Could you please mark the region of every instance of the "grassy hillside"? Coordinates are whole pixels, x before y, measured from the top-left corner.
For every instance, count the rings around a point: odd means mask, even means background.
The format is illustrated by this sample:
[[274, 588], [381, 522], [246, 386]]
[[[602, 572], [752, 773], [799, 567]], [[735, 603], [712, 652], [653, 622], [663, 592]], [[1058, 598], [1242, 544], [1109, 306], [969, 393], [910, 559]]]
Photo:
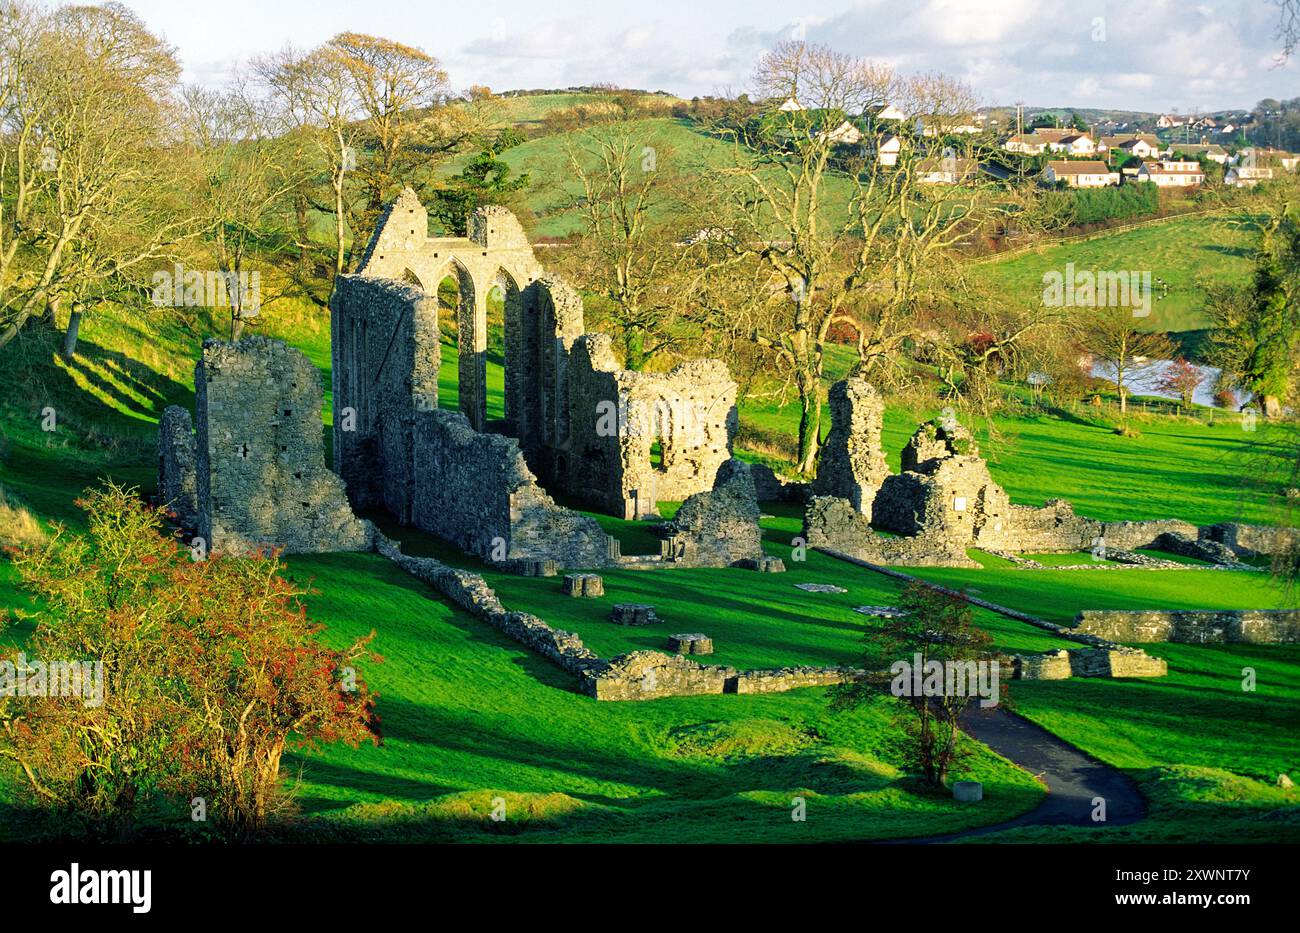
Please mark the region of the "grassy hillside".
[[[381, 748], [302, 750], [289, 760], [305, 815], [286, 833], [296, 839], [539, 839], [645, 841], [789, 841], [913, 836], [997, 821], [1032, 806], [1042, 794], [1036, 781], [984, 750], [969, 772], [986, 783], [986, 802], [976, 811], [924, 791], [903, 774], [886, 707], [831, 715], [824, 690], [599, 705], [575, 692], [572, 678], [465, 614], [373, 554], [292, 557], [287, 566], [297, 580], [315, 582], [308, 609], [340, 644], [376, 628], [386, 662], [367, 673], [379, 692], [386, 739]], [[1087, 750], [1132, 771], [1151, 788], [1165, 832], [1179, 833], [1192, 819], [1243, 813], [1244, 826], [1271, 839], [1292, 830], [1295, 801], [1265, 784], [1272, 771], [1298, 768], [1288, 731], [1300, 716], [1299, 657], [1291, 650], [1159, 646], [1173, 671], [1166, 681], [1016, 685], [1026, 712]], [[0, 484], [43, 520], [82, 521], [71, 500], [102, 476], [153, 489], [156, 419], [167, 404], [193, 405], [193, 368], [202, 335], [220, 332], [220, 321], [199, 321], [197, 333], [171, 317], [89, 316], [74, 363], [50, 362], [57, 335], [32, 333], [0, 354]], [[717, 638], [717, 661], [744, 667], [800, 663], [852, 663], [870, 622], [852, 607], [895, 601], [893, 581], [814, 553], [802, 565], [789, 558], [799, 512], [768, 505], [767, 551], [787, 559], [788, 574], [767, 576], [739, 571], [606, 572], [610, 595], [658, 605], [665, 623], [650, 630], [625, 630], [604, 621], [611, 600], [579, 601], [558, 595], [557, 580], [489, 575], [509, 607], [532, 609], [559, 627], [576, 630], [601, 654], [661, 645], [667, 633], [699, 629]], [[1276, 488], [1248, 482], [1251, 446], [1282, 435], [1271, 426], [1249, 435], [1233, 420], [1138, 418], [1141, 436], [1120, 438], [1102, 418], [1065, 411], [999, 417], [995, 443], [981, 433], [994, 475], [1019, 503], [1062, 496], [1097, 518], [1272, 519]], [[1065, 621], [1082, 607], [1282, 605], [1262, 575], [1210, 571], [1108, 572], [1027, 571], [991, 565], [987, 570], [923, 572], [992, 599]], [[266, 308], [263, 330], [301, 347], [321, 370], [330, 422], [328, 321], [316, 312], [279, 302]], [[791, 437], [797, 416], [794, 405], [745, 401], [740, 416], [748, 438]], [[1026, 625], [981, 611], [976, 619], [1004, 649], [1056, 648], [1059, 640]], [[888, 409], [884, 437], [892, 468], [917, 422], [935, 413]], [[633, 550], [655, 546], [644, 525], [603, 519]], [[0, 607], [24, 606], [8, 563], [0, 559]], [[455, 350], [444, 346], [441, 405], [455, 405]], [[14, 832], [13, 788], [0, 783], [0, 833]], [[501, 368], [489, 363], [489, 413], [501, 412]], [[808, 594], [793, 588], [798, 581], [838, 583], [846, 594]], [[1239, 693], [1243, 666], [1260, 670], [1260, 693]], [[410, 550], [449, 555], [437, 543], [406, 533]], [[808, 823], [789, 820], [794, 796], [808, 800]], [[487, 818], [496, 796], [507, 802], [506, 823]], [[55, 431], [41, 429], [47, 408], [56, 414]], [[21, 640], [29, 622], [7, 634]], [[837, 373], [849, 362], [836, 350]]]
[[[1258, 229], [1252, 218], [1244, 213], [1187, 217], [1050, 245], [1024, 253], [971, 265], [971, 277], [1021, 302], [1035, 300], [1044, 290], [1043, 275], [1052, 271], [1064, 274], [1068, 262], [1078, 271], [1151, 271], [1153, 297], [1150, 316], [1143, 321], [1143, 328], [1153, 331], [1188, 331], [1207, 327], [1202, 286], [1207, 283], [1244, 283], [1248, 278]], [[1169, 285], [1165, 294], [1161, 280]]]

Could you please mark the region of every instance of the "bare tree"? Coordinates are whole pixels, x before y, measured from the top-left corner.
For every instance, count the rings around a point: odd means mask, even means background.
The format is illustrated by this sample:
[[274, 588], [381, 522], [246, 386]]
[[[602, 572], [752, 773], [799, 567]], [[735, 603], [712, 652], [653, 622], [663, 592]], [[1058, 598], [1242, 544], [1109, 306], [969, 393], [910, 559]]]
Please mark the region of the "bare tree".
[[565, 148], [570, 170], [580, 186], [577, 207], [584, 222], [584, 238], [571, 253], [570, 264], [580, 285], [609, 299], [607, 318], [622, 339], [624, 362], [629, 369], [640, 370], [657, 354], [676, 346], [685, 336], [678, 325], [683, 296], [692, 292], [688, 281], [695, 273], [683, 263], [681, 240], [690, 224], [680, 178], [667, 169], [676, 156], [668, 147], [623, 123], [600, 126], [584, 133]]
[[421, 49], [384, 38], [347, 31], [332, 38], [322, 50], [348, 77], [364, 123], [367, 158], [359, 161], [356, 168], [364, 206], [358, 224], [358, 239], [365, 239], [391, 193], [409, 173], [411, 158], [417, 151], [426, 164], [439, 151], [445, 151], [459, 142], [458, 136], [446, 139], [432, 129], [438, 124], [426, 114], [447, 91], [447, 75], [438, 60]]
[[1100, 363], [1104, 365], [1120, 399], [1120, 416], [1127, 415], [1128, 382], [1154, 362], [1170, 358], [1173, 354], [1173, 346], [1164, 334], [1147, 332], [1140, 329], [1131, 309], [1123, 305], [1083, 309], [1075, 320], [1074, 326], [1081, 344]]
[[272, 255], [288, 246], [283, 239], [269, 232], [286, 207], [290, 197], [300, 186], [305, 168], [298, 160], [302, 153], [294, 146], [274, 137], [275, 117], [266, 111], [270, 101], [254, 96], [241, 80], [230, 89], [218, 92], [190, 86], [184, 91], [185, 127], [189, 142], [201, 168], [201, 204], [202, 218], [225, 289], [230, 319], [230, 338], [238, 340], [246, 324], [257, 319], [261, 305], [253, 305], [243, 286], [249, 275], [249, 266], [256, 255]]
[[158, 257], [189, 228], [184, 210], [139, 210], [153, 194], [177, 188], [160, 170], [171, 163], [167, 151], [175, 124], [171, 95], [180, 70], [172, 49], [151, 33], [136, 15], [117, 3], [59, 8], [44, 20], [23, 73], [19, 94], [40, 117], [41, 169], [47, 173], [26, 213], [22, 237], [35, 260], [22, 278], [25, 287], [20, 294], [8, 296], [10, 324], [0, 337], [2, 347], [37, 309], [66, 295], [75, 301], [64, 352], [72, 354], [85, 297], [111, 290], [112, 281]]
[[1294, 52], [1300, 42], [1300, 0], [1273, 0], [1279, 8], [1279, 19], [1276, 36], [1283, 46], [1279, 55], [1280, 62], [1285, 62]]
[[350, 209], [348, 176], [357, 167], [358, 143], [364, 130], [360, 121], [363, 112], [354, 81], [340, 54], [325, 47], [307, 53], [289, 46], [279, 52], [254, 59], [253, 70], [265, 85], [271, 99], [293, 130], [309, 141], [310, 148], [322, 167], [329, 193], [329, 203], [320, 205], [333, 217], [335, 235], [333, 265], [334, 274], [342, 274], [346, 269], [347, 214]]
[[[751, 339], [774, 357], [793, 380], [801, 405], [797, 466], [803, 473], [813, 470], [818, 448], [825, 349], [832, 327], [843, 326], [857, 333], [861, 371], [878, 375], [895, 362], [904, 344], [918, 335], [913, 315], [953, 252], [999, 205], [991, 186], [976, 175], [977, 158], [991, 139], [950, 137], [949, 132], [961, 120], [969, 121], [976, 102], [967, 87], [935, 74], [903, 79], [881, 66], [818, 46], [785, 42], [761, 59], [753, 82], [764, 93], [795, 97], [800, 107], [782, 110], [772, 100], [767, 113], [733, 135], [733, 165], [720, 173], [714, 198], [727, 219], [715, 239], [736, 261], [753, 261], [756, 301], [737, 301], [733, 312], [744, 317]], [[863, 132], [849, 121], [868, 108], [892, 102], [906, 118], [888, 126], [872, 124], [862, 146], [845, 143]], [[957, 177], [958, 184], [929, 185], [920, 159], [930, 159]], [[896, 165], [881, 156], [895, 140], [901, 149]]]

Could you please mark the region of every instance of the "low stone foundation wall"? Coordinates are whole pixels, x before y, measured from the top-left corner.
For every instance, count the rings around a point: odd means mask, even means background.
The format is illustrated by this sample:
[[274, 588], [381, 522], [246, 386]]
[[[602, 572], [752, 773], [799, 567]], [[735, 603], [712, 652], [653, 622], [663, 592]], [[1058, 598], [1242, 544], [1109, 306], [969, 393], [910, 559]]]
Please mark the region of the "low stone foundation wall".
[[966, 554], [964, 548], [954, 544], [950, 540], [925, 536], [890, 537], [877, 533], [871, 526], [867, 517], [857, 511], [848, 500], [829, 496], [818, 496], [810, 499], [805, 510], [803, 534], [809, 546], [844, 553], [871, 563], [906, 566], [979, 567]]
[[1109, 646], [1072, 649], [1064, 649], [1029, 655], [1015, 655], [1003, 660], [1011, 665], [1013, 679], [1026, 680], [1061, 680], [1076, 677], [1162, 677], [1167, 675], [1167, 661], [1150, 655], [1139, 649], [1113, 645]]
[[481, 576], [470, 571], [449, 567], [434, 559], [414, 557], [402, 554], [397, 543], [376, 532], [376, 551], [416, 577], [428, 583], [450, 600], [530, 649], [547, 658], [562, 668], [580, 676], [593, 666], [603, 663], [600, 658], [588, 649], [576, 634], [553, 628], [535, 615], [505, 610], [496, 594]]
[[1300, 610], [1150, 610], [1146, 611], [1084, 610], [1076, 616], [1074, 631], [1119, 642], [1136, 643], [1168, 642], [1177, 643], [1224, 643], [1287, 644], [1300, 643]]
[[471, 571], [450, 567], [432, 558], [415, 557], [402, 554], [399, 544], [376, 531], [375, 550], [409, 573], [426, 582], [451, 601], [533, 651], [580, 678], [579, 689], [598, 700], [645, 700], [669, 697], [732, 693], [769, 693], [845, 682], [862, 676], [862, 671], [844, 667], [798, 667], [769, 670], [738, 671], [730, 667], [700, 663], [683, 656], [648, 650], [636, 651], [605, 660], [587, 648], [577, 634], [554, 628], [535, 615], [507, 610], [482, 576]]
[[1155, 542], [1156, 548], [1167, 553], [1202, 560], [1217, 565], [1236, 567], [1246, 566], [1239, 563], [1236, 552], [1226, 545], [1208, 538], [1195, 538], [1176, 533], [1163, 533]]
[[793, 667], [771, 670], [753, 670], [740, 672], [735, 678], [734, 690], [726, 691], [741, 694], [750, 694], [780, 692], [803, 687], [828, 686], [860, 680], [866, 675], [864, 670], [848, 667]]
[[1200, 537], [1223, 544], [1232, 549], [1239, 557], [1270, 556], [1280, 552], [1289, 546], [1296, 532], [1292, 529], [1237, 523], [1220, 523], [1200, 528]]

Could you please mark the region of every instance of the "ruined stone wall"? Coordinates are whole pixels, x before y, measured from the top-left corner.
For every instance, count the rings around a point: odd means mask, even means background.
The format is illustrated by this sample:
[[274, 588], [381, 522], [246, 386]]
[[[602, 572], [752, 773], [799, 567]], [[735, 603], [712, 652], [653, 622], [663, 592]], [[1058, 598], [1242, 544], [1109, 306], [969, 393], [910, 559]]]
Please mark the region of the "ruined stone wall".
[[331, 322], [334, 440], [334, 467], [345, 480], [350, 498], [358, 508], [382, 506], [405, 523], [410, 521], [414, 491], [410, 457], [410, 415], [438, 408], [438, 376], [441, 359], [435, 299], [414, 286], [397, 281], [352, 275], [337, 278], [331, 302]]
[[[499, 435], [476, 432], [460, 413], [437, 410], [413, 415], [411, 459], [414, 490], [412, 521], [416, 526], [429, 531], [484, 559], [501, 561], [554, 560], [566, 568], [602, 567], [609, 559], [609, 540], [594, 519], [556, 505], [535, 480], [515, 439]], [[494, 539], [504, 540], [504, 554], [494, 553]]]
[[688, 496], [666, 529], [666, 557], [697, 567], [727, 567], [762, 557], [762, 533], [759, 522], [760, 513], [749, 465], [736, 459], [726, 461], [719, 469], [713, 489]]
[[197, 425], [196, 492], [199, 534], [213, 551], [247, 551], [276, 545], [288, 552], [321, 552], [364, 549], [370, 547], [371, 528], [354, 517], [339, 477], [325, 467], [322, 443], [322, 393], [319, 370], [299, 351], [275, 340], [253, 335], [235, 343], [205, 340], [195, 376]]
[[[735, 402], [737, 388], [723, 364], [715, 360], [691, 360], [664, 374], [619, 370], [608, 335], [588, 333], [575, 342], [569, 364], [569, 438], [560, 455], [557, 479], [569, 491], [614, 514], [630, 519], [653, 515], [658, 501], [681, 501], [693, 493], [711, 489], [719, 467], [729, 458], [736, 425]], [[651, 462], [656, 449], [660, 452], [660, 463]]]
[[867, 517], [858, 512], [848, 500], [834, 497], [812, 497], [806, 506], [802, 533], [809, 546], [837, 552], [878, 565], [972, 567], [979, 566], [967, 556], [965, 546], [948, 537], [926, 535], [891, 537], [876, 532], [869, 523]]
[[525, 289], [521, 301], [506, 309], [505, 332], [505, 387], [506, 431], [518, 439], [526, 454], [549, 479], [556, 474], [563, 475], [563, 470], [556, 470], [554, 453], [568, 441], [570, 410], [568, 369], [574, 345], [584, 331], [584, 311], [581, 298], [573, 287], [557, 276], [543, 275]]
[[1239, 557], [1270, 556], [1278, 553], [1291, 545], [1296, 534], [1294, 529], [1236, 523], [1221, 523], [1200, 529], [1201, 537], [1230, 547]]
[[1300, 610], [1150, 610], [1144, 611], [1084, 610], [1076, 617], [1074, 630], [1118, 642], [1135, 643], [1163, 642], [1216, 644], [1221, 643], [1280, 644], [1300, 643]]
[[[501, 288], [507, 322], [507, 366], [513, 382], [518, 376], [517, 368], [532, 361], [521, 350], [522, 329], [516, 325], [521, 321], [521, 294], [543, 273], [519, 222], [511, 212], [499, 206], [480, 206], [467, 220], [467, 237], [430, 237], [427, 212], [412, 189], [406, 188], [381, 216], [358, 270], [361, 275], [405, 282], [434, 297], [441, 281], [451, 275], [458, 283], [460, 303], [457, 313], [458, 351], [458, 388], [461, 410], [478, 431], [486, 428], [487, 297], [492, 288]], [[512, 415], [507, 399], [507, 418]]]
[[454, 603], [566, 670], [580, 676], [593, 666], [603, 666], [604, 662], [582, 644], [580, 637], [573, 633], [553, 628], [538, 617], [525, 613], [507, 611], [482, 576], [466, 570], [449, 567], [434, 559], [414, 557], [402, 554], [397, 543], [377, 533], [376, 550], [412, 575], [428, 583]]
[[828, 392], [832, 425], [822, 449], [812, 490], [814, 495], [839, 497], [848, 500], [855, 509], [871, 519], [873, 502], [882, 484], [889, 474], [881, 442], [884, 400], [874, 386], [860, 377], [836, 382]]
[[902, 473], [886, 477], [874, 500], [872, 515], [875, 525], [902, 535], [926, 537], [948, 550], [962, 550], [971, 547], [1014, 550], [1011, 504], [1004, 490], [994, 482], [970, 433], [956, 422], [935, 420], [919, 426], [901, 454]]
[[176, 523], [185, 528], [196, 528], [198, 524], [196, 441], [190, 413], [181, 407], [173, 405], [164, 410], [159, 423], [158, 454], [157, 506], [172, 510]]
[[598, 700], [616, 701], [733, 693], [769, 693], [811, 686], [824, 686], [858, 679], [864, 672], [850, 667], [800, 667], [766, 670], [737, 671], [730, 667], [702, 664], [679, 655], [653, 651], [636, 651], [606, 660], [595, 655], [576, 634], [551, 627], [543, 620], [531, 614], [507, 611], [481, 575], [465, 570], [449, 567], [434, 559], [403, 555], [397, 543], [375, 531], [375, 550], [409, 573], [426, 582], [457, 605], [563, 669], [578, 676], [580, 690]]
[[1167, 675], [1167, 662], [1163, 659], [1149, 655], [1141, 650], [1114, 645], [1051, 651], [1038, 654], [1011, 656], [1014, 679], [1031, 680], [1058, 680], [1079, 677], [1120, 678], [1135, 677], [1162, 677]]

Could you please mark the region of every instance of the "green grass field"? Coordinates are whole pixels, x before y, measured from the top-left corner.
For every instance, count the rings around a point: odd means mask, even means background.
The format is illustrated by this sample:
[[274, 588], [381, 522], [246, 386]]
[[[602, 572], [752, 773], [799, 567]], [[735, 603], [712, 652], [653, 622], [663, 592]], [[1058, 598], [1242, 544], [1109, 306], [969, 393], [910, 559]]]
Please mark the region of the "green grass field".
[[[1161, 644], [1144, 646], [1169, 662], [1169, 676], [1158, 680], [1091, 680], [1016, 682], [1011, 689], [1017, 711], [1106, 763], [1122, 768], [1137, 780], [1149, 804], [1149, 817], [1138, 825], [1107, 830], [1101, 837], [1076, 830], [1023, 829], [987, 838], [999, 841], [1219, 842], [1294, 841], [1300, 837], [1300, 801], [1295, 791], [1276, 786], [1278, 774], [1300, 772], [1300, 747], [1295, 738], [1300, 717], [1300, 649], [1295, 646], [1230, 646]], [[1255, 672], [1254, 690], [1243, 689], [1247, 668]]]
[[[601, 704], [575, 692], [574, 679], [461, 611], [375, 555], [344, 554], [288, 560], [294, 579], [315, 584], [307, 608], [340, 644], [376, 628], [385, 663], [366, 673], [380, 695], [386, 741], [381, 748], [300, 750], [289, 761], [303, 815], [283, 832], [293, 839], [496, 839], [590, 841], [799, 841], [916, 836], [993, 823], [1035, 805], [1042, 790], [1031, 777], [984, 750], [973, 761], [970, 775], [986, 782], [985, 803], [976, 811], [925, 791], [903, 773], [886, 705], [832, 715], [825, 690]], [[1278, 772], [1297, 774], [1295, 725], [1300, 722], [1300, 656], [1294, 648], [1159, 645], [1150, 649], [1170, 661], [1166, 680], [1015, 683], [1012, 693], [1022, 712], [1099, 758], [1132, 772], [1152, 801], [1152, 819], [1114, 838], [1180, 838], [1222, 830], [1252, 838], [1295, 838], [1296, 796], [1272, 786]], [[558, 627], [574, 630], [600, 655], [661, 646], [671, 632], [702, 630], [716, 639], [716, 662], [742, 667], [855, 663], [871, 621], [852, 607], [895, 602], [897, 582], [815, 552], [799, 563], [790, 552], [801, 518], [792, 507], [765, 504], [766, 548], [790, 569], [779, 576], [736, 570], [604, 571], [608, 597], [584, 602], [560, 595], [557, 580], [486, 573], [508, 607], [533, 611]], [[75, 363], [50, 364], [48, 350], [27, 342], [0, 355], [0, 484], [42, 518], [82, 526], [73, 498], [103, 476], [153, 489], [156, 419], [168, 403], [191, 407], [199, 336], [168, 320], [90, 315]], [[1118, 437], [1101, 415], [1040, 411], [998, 417], [996, 437], [975, 426], [994, 476], [1018, 503], [1066, 497], [1080, 513], [1101, 519], [1275, 520], [1278, 486], [1255, 479], [1255, 451], [1293, 429], [1267, 426], [1250, 435], [1233, 419], [1139, 417], [1140, 437]], [[1204, 570], [1028, 571], [988, 557], [982, 570], [914, 570], [917, 574], [1062, 623], [1084, 608], [1259, 608], [1289, 605], [1264, 574]], [[270, 307], [263, 330], [301, 347], [321, 370], [330, 423], [328, 320], [295, 307]], [[742, 438], [790, 438], [797, 419], [795, 404], [743, 400]], [[980, 609], [975, 619], [1007, 651], [1045, 651], [1063, 642], [1036, 628]], [[652, 629], [621, 629], [605, 619], [614, 600], [651, 602], [665, 621]], [[888, 409], [883, 437], [892, 469], [916, 424], [936, 413]], [[559, 170], [558, 140], [544, 137], [510, 151], [550, 178]], [[601, 517], [630, 555], [658, 550], [648, 525]], [[706, 162], [715, 144], [674, 120], [646, 121], [686, 152], [698, 146]], [[1181, 275], [1247, 261], [1239, 254], [1190, 248]], [[390, 526], [411, 553], [429, 553], [462, 566], [478, 566], [434, 541]], [[538, 217], [560, 232], [568, 222], [563, 196], [541, 192]], [[440, 405], [457, 405], [455, 347], [444, 346]], [[19, 832], [13, 786], [0, 781], [0, 834]], [[24, 606], [8, 563], [0, 559], [0, 607]], [[489, 416], [503, 414], [500, 359], [489, 363]], [[805, 594], [793, 583], [836, 582], [846, 594]], [[789, 819], [794, 796], [808, 800], [808, 823]], [[1255, 694], [1239, 689], [1244, 666], [1259, 672]], [[507, 802], [506, 823], [487, 818], [496, 796]], [[833, 347], [832, 373], [848, 368], [849, 352]], [[1206, 242], [1227, 248], [1242, 245], [1224, 231]], [[56, 410], [57, 430], [40, 429], [45, 408]], [[772, 459], [760, 442], [743, 455]], [[1042, 838], [1038, 830], [1007, 838]]]
[[977, 554], [986, 569], [934, 568], [908, 568], [917, 577], [975, 594], [980, 598], [1060, 624], [1072, 624], [1078, 611], [1105, 609], [1271, 609], [1296, 607], [1297, 595], [1281, 588], [1267, 573], [1203, 569], [1167, 570], [1134, 568], [1110, 570], [1059, 570], [1014, 567], [994, 556]]
[[[1153, 331], [1189, 331], [1207, 327], [1202, 286], [1207, 283], [1244, 283], [1248, 277], [1258, 228], [1249, 216], [1240, 213], [1180, 218], [1081, 240], [1053, 244], [1009, 257], [970, 265], [970, 276], [1022, 303], [1037, 300], [1044, 290], [1043, 275], [1051, 270], [1064, 274], [1068, 262], [1079, 272], [1103, 270], [1151, 271], [1153, 294], [1151, 313], [1143, 327]], [[1159, 279], [1168, 284], [1167, 294], [1162, 288]]]

